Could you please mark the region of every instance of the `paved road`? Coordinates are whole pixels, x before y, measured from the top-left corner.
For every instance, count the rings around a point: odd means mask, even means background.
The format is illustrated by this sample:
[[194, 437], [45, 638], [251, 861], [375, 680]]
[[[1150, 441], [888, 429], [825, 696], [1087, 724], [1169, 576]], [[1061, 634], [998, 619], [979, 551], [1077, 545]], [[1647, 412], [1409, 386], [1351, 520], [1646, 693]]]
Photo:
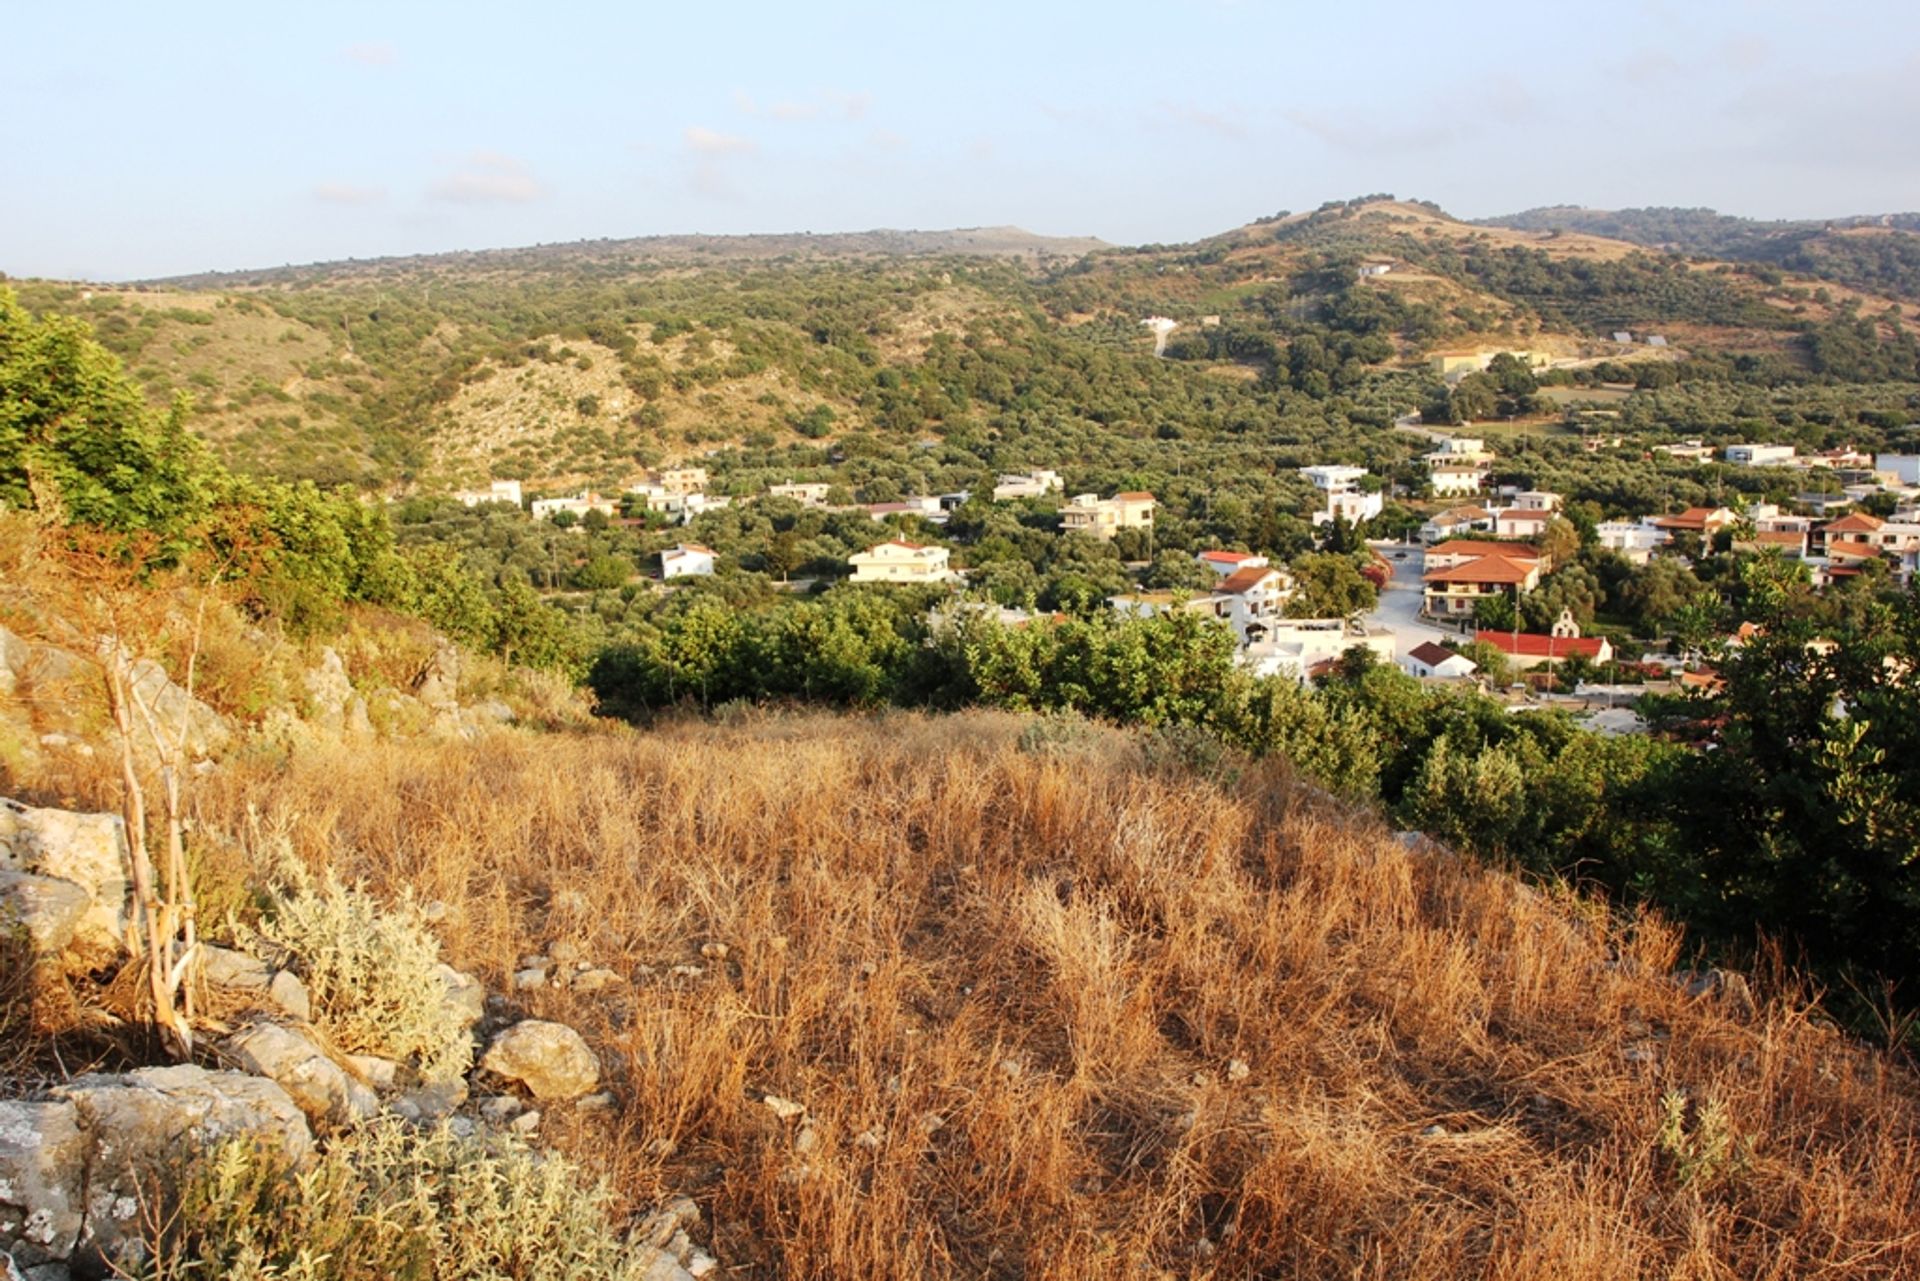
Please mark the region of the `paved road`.
[[1365, 618], [1369, 626], [1388, 629], [1395, 634], [1396, 657], [1403, 657], [1413, 648], [1424, 642], [1460, 637], [1458, 633], [1432, 625], [1419, 617], [1423, 594], [1421, 575], [1421, 547], [1417, 544], [1377, 542], [1369, 544], [1387, 558], [1394, 571], [1394, 577], [1380, 595], [1377, 608]]
[[1411, 434], [1437, 444], [1445, 441], [1451, 433], [1436, 430], [1420, 425], [1420, 413], [1414, 412], [1397, 418], [1394, 422], [1394, 428], [1399, 431]]

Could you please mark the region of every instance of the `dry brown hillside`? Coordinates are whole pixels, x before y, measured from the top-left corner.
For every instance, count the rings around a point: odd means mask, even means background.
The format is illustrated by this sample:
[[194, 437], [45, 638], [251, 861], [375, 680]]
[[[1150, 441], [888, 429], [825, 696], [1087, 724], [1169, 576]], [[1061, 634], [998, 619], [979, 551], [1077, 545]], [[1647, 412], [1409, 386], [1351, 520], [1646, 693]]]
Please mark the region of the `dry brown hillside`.
[[[1292, 781], [1281, 767], [1201, 767], [1121, 732], [980, 714], [864, 720], [773, 715], [639, 733], [499, 734], [475, 743], [398, 744], [237, 756], [198, 785], [195, 811], [205, 829], [244, 832], [256, 811], [314, 864], [446, 905], [440, 931], [453, 960], [503, 990], [522, 954], [571, 948], [627, 981], [592, 995], [547, 987], [518, 997], [528, 1012], [588, 1029], [621, 1101], [613, 1118], [552, 1115], [549, 1135], [574, 1156], [611, 1172], [636, 1207], [680, 1191], [699, 1199], [727, 1275], [747, 1277], [1903, 1277], [1920, 1271], [1920, 1092], [1912, 1075], [1814, 1019], [1789, 990], [1696, 999], [1673, 980], [1678, 934], [1395, 839], [1376, 822]], [[805, 1107], [783, 1119], [767, 1096]]]

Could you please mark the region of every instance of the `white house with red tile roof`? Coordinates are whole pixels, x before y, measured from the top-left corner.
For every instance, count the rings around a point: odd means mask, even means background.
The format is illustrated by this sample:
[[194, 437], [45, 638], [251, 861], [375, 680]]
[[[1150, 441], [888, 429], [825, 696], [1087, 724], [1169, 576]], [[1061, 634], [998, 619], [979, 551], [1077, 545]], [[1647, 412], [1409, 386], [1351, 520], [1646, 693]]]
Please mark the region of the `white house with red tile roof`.
[[1498, 538], [1535, 538], [1540, 536], [1548, 523], [1557, 517], [1558, 513], [1550, 509], [1512, 507], [1495, 512], [1493, 531]]
[[1493, 525], [1493, 514], [1486, 508], [1476, 505], [1464, 505], [1440, 512], [1429, 518], [1421, 527], [1419, 535], [1422, 542], [1430, 544], [1471, 532], [1491, 532]]
[[1584, 657], [1596, 663], [1603, 664], [1613, 660], [1613, 649], [1606, 637], [1563, 636], [1481, 630], [1476, 633], [1475, 639], [1487, 643], [1505, 655], [1513, 666], [1522, 669], [1549, 667], [1576, 656]]
[[848, 562], [855, 568], [850, 580], [857, 583], [888, 583], [937, 584], [953, 581], [957, 576], [948, 567], [950, 554], [947, 548], [895, 540], [879, 544], [862, 553], [851, 556]]
[[1475, 557], [1423, 573], [1424, 609], [1429, 616], [1458, 618], [1472, 615], [1479, 600], [1502, 594], [1514, 600], [1538, 587], [1540, 580], [1540, 561], [1531, 559], [1518, 559], [1498, 553]]
[[1470, 676], [1479, 670], [1477, 664], [1459, 652], [1432, 641], [1426, 641], [1412, 648], [1401, 660], [1401, 664], [1408, 673], [1418, 678], [1439, 679], [1456, 679]]
[[1469, 539], [1451, 539], [1424, 549], [1422, 560], [1422, 571], [1449, 568], [1487, 556], [1500, 556], [1516, 560], [1538, 562], [1542, 559], [1538, 548], [1528, 543]]
[[1281, 615], [1294, 593], [1294, 581], [1289, 574], [1267, 565], [1241, 567], [1215, 584], [1210, 596], [1215, 614], [1229, 623], [1243, 645], [1260, 639]]
[[699, 576], [712, 575], [716, 570], [717, 554], [713, 550], [697, 543], [682, 543], [660, 553], [663, 580], [683, 576]]
[[1223, 578], [1243, 568], [1267, 567], [1270, 562], [1267, 556], [1257, 553], [1214, 549], [1200, 552], [1196, 556], [1196, 561]]
[[1691, 507], [1676, 515], [1655, 517], [1648, 522], [1655, 527], [1671, 533], [1688, 533], [1709, 536], [1736, 523], [1739, 518], [1736, 513], [1725, 507], [1697, 507]]

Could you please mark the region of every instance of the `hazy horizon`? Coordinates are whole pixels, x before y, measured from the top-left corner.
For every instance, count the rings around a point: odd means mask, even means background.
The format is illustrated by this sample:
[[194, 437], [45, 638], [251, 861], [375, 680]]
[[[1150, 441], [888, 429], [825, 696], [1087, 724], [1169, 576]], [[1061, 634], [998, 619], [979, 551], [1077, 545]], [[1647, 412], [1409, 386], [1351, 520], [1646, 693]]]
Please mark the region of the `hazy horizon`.
[[1840, 25], [1783, 3], [1638, 4], [1607, 18], [1548, 11], [1516, 23], [1491, 4], [1434, 9], [1374, 2], [1310, 14], [1255, 0], [1103, 5], [1097, 25], [1074, 14], [989, 2], [960, 15], [866, 4], [737, 11], [723, 27], [684, 11], [643, 16], [608, 4], [559, 5], [528, 18], [499, 4], [397, 11], [361, 3], [287, 14], [217, 2], [187, 14], [113, 3], [85, 26], [43, 8], [11, 17], [17, 98], [36, 107], [0, 119], [0, 174], [13, 198], [0, 208], [0, 270], [19, 276], [122, 280], [298, 263], [654, 235], [865, 231], [1007, 225], [1122, 244], [1190, 241], [1275, 212], [1378, 191], [1434, 201], [1463, 219], [1546, 205], [1705, 207], [1756, 218], [1822, 218], [1920, 209], [1920, 141], [1904, 125], [1920, 110], [1920, 27], [1902, 6], [1871, 0]]

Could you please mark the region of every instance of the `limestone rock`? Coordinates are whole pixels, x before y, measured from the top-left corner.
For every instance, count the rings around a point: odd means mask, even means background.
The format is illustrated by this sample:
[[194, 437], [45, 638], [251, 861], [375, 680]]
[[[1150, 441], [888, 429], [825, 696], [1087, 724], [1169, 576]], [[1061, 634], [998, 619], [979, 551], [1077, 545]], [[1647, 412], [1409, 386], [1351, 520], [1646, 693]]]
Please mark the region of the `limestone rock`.
[[83, 1228], [84, 1184], [89, 1141], [79, 1126], [75, 1105], [66, 1101], [46, 1102], [0, 1101], [0, 1255], [9, 1251], [23, 1268], [68, 1258]]
[[593, 1092], [599, 1081], [599, 1063], [581, 1034], [566, 1025], [538, 1020], [525, 1020], [502, 1031], [494, 1040], [479, 1065], [503, 1079], [524, 1084], [536, 1099], [571, 1099]]
[[302, 680], [306, 694], [312, 723], [322, 728], [340, 731], [346, 728], [349, 705], [355, 697], [355, 692], [343, 661], [337, 651], [325, 646], [320, 653], [318, 664], [304, 673]]
[[24, 872], [71, 882], [87, 895], [90, 905], [75, 926], [74, 943], [116, 953], [121, 949], [128, 919], [130, 889], [127, 874], [127, 850], [123, 821], [119, 815], [35, 808], [0, 797], [0, 870]]
[[185, 723], [185, 746], [189, 756], [203, 758], [218, 754], [232, 742], [234, 733], [226, 718], [173, 682], [163, 667], [154, 660], [144, 659], [132, 663], [129, 672], [131, 691], [142, 700], [170, 739]]
[[348, 1054], [344, 1056], [348, 1064], [360, 1079], [379, 1093], [391, 1093], [399, 1087], [404, 1069], [401, 1064], [393, 1060], [377, 1056]]
[[249, 1138], [279, 1148], [291, 1161], [304, 1161], [312, 1150], [312, 1135], [304, 1115], [284, 1089], [273, 1081], [241, 1073], [181, 1065], [142, 1069], [122, 1075], [87, 1075], [54, 1089], [54, 1098], [72, 1103], [81, 1129], [92, 1137], [83, 1228], [76, 1253], [122, 1268], [137, 1261], [140, 1248], [139, 1211], [143, 1196], [151, 1198], [153, 1174], [175, 1167], [182, 1153], [204, 1149], [233, 1137]]
[[417, 1123], [431, 1122], [449, 1116], [468, 1098], [468, 1088], [463, 1079], [453, 1079], [426, 1083], [400, 1094], [390, 1105], [392, 1112], [406, 1120]]
[[0, 695], [10, 695], [14, 693], [24, 673], [29, 657], [27, 645], [6, 628], [0, 626]]
[[484, 986], [478, 979], [443, 963], [436, 968], [447, 989], [446, 1003], [458, 1010], [465, 1023], [470, 1027], [482, 1020], [486, 1011], [486, 994]]
[[274, 974], [268, 986], [269, 997], [276, 1006], [290, 1016], [304, 1022], [312, 1020], [311, 1001], [305, 985], [291, 972], [283, 970]]
[[239, 1065], [280, 1085], [318, 1131], [341, 1129], [375, 1114], [380, 1109], [376, 1094], [333, 1061], [309, 1038], [277, 1024], [263, 1022], [252, 1025], [227, 1040], [223, 1047]]
[[247, 953], [211, 944], [202, 944], [198, 951], [202, 978], [210, 987], [261, 992], [266, 991], [272, 979], [272, 970], [265, 962]]
[[70, 881], [28, 873], [0, 870], [0, 938], [18, 930], [24, 933], [34, 953], [42, 957], [61, 953], [72, 942], [77, 928], [92, 904], [85, 891]]

